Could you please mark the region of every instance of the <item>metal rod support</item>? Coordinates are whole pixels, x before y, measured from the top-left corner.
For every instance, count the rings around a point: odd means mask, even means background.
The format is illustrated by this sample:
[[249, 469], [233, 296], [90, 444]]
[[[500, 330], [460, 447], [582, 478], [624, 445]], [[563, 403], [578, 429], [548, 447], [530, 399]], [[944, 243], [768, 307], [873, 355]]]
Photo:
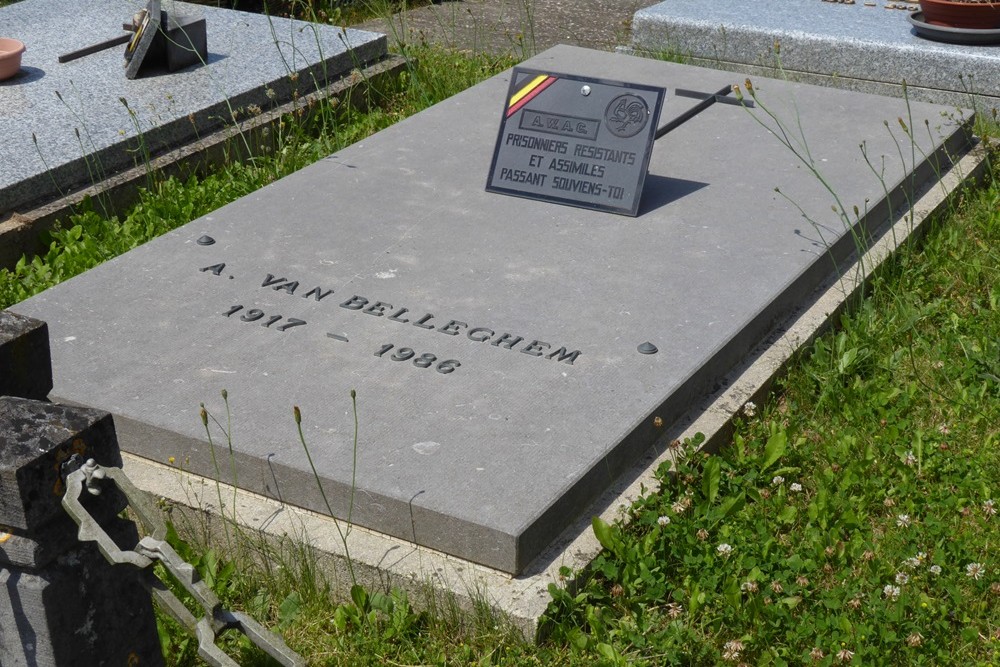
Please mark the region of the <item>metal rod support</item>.
[[[659, 139], [722, 99], [732, 92], [732, 87], [727, 85], [726, 87], [720, 89], [718, 92], [705, 94], [692, 91], [682, 90], [678, 89], [675, 93], [683, 97], [688, 97], [703, 98], [701, 102], [675, 118], [656, 131], [654, 136], [654, 140]], [[737, 99], [732, 102], [743, 104], [746, 106], [753, 106], [752, 102], [745, 101], [741, 103]]]
[[127, 44], [131, 40], [132, 35], [128, 34], [85, 47], [81, 49], [58, 56], [58, 62], [62, 64], [105, 50], [121, 45]]

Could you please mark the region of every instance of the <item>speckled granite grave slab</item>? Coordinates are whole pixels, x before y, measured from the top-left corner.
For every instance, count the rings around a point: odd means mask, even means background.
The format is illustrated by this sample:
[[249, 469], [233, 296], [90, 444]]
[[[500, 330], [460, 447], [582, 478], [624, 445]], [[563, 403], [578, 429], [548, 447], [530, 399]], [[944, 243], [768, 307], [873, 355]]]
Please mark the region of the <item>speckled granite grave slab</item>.
[[142, 163], [145, 155], [187, 143], [222, 125], [233, 109], [246, 114], [250, 104], [265, 108], [290, 100], [294, 89], [310, 93], [325, 80], [335, 80], [353, 68], [384, 56], [387, 42], [382, 35], [178, 2], [162, 3], [165, 10], [205, 16], [209, 54], [207, 66], [195, 66], [174, 73], [158, 72], [130, 81], [125, 76], [123, 45], [60, 65], [58, 56], [124, 34], [122, 27], [144, 3], [137, 0], [92, 0], [70, 3], [59, 0], [25, 0], [0, 9], [0, 34], [22, 40], [27, 46], [20, 75], [0, 83], [0, 133], [3, 158], [0, 162], [0, 215], [37, 202], [47, 201], [75, 188], [91, 184], [116, 171]]
[[638, 51], [659, 52], [667, 51], [689, 57], [695, 64], [744, 72], [775, 74], [778, 66], [794, 80], [902, 97], [901, 83], [906, 80], [910, 98], [966, 107], [972, 106], [973, 93], [984, 110], [1000, 106], [1000, 46], [973, 46], [942, 43], [919, 37], [907, 17], [913, 12], [885, 7], [905, 3], [882, 0], [858, 0], [853, 5], [815, 0], [785, 0], [750, 4], [733, 0], [668, 0], [635, 12], [631, 46]]
[[[228, 390], [239, 485], [301, 506], [327, 511], [295, 428], [293, 406], [301, 407], [303, 432], [333, 511], [362, 525], [515, 574], [531, 568], [532, 560], [664, 432], [657, 422], [670, 423], [702, 396], [782, 318], [799, 306], [854, 246], [823, 184], [770, 134], [767, 115], [717, 103], [655, 143], [637, 218], [485, 192], [485, 186], [509, 83], [508, 71], [192, 223], [13, 308], [15, 312], [49, 322], [56, 397], [112, 411], [124, 450], [228, 480], [229, 461], [224, 434], [210, 421], [218, 467], [213, 463], [198, 408], [201, 401], [225, 425], [221, 389]], [[965, 146], [967, 130], [936, 105], [912, 103], [913, 123], [931, 126], [900, 159], [900, 132], [882, 124], [906, 113], [902, 100], [762, 79], [755, 84], [762, 100], [791, 128], [800, 121], [815, 165], [849, 211], [859, 206], [862, 227], [881, 223], [930, 181], [945, 152]], [[556, 47], [524, 63], [530, 69], [666, 87], [661, 127], [700, 102], [673, 94], [677, 88], [715, 92], [734, 81], [730, 73], [569, 47]], [[537, 146], [538, 164], [555, 163], [560, 143]], [[350, 390], [356, 388], [359, 425], [356, 451]], [[884, 165], [884, 183], [867, 166], [860, 144], [873, 164]]]

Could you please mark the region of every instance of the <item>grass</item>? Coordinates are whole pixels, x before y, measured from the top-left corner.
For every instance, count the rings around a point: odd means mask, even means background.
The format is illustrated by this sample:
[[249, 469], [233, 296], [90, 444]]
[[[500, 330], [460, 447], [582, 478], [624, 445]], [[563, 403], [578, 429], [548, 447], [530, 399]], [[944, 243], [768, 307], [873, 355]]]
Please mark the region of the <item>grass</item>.
[[[229, 607], [246, 611], [275, 630], [314, 665], [455, 664], [571, 665], [608, 664], [1000, 664], [1000, 517], [1000, 317], [1000, 172], [994, 165], [986, 184], [963, 194], [953, 211], [937, 220], [920, 246], [908, 246], [875, 277], [865, 300], [852, 306], [835, 330], [819, 339], [793, 362], [764, 405], [744, 408], [730, 446], [712, 458], [697, 452], [697, 442], [675, 443], [679, 462], [630, 510], [627, 522], [594, 525], [604, 550], [587, 573], [564, 572], [571, 585], [552, 587], [546, 640], [537, 646], [527, 643], [485, 605], [471, 617], [440, 598], [421, 611], [400, 592], [355, 587], [349, 600], [334, 599], [312, 555], [295, 540], [273, 545], [241, 532], [230, 545], [212, 544], [190, 529], [170, 536], [177, 550], [197, 567]], [[378, 104], [366, 113], [344, 103], [313, 110], [314, 123], [292, 118], [278, 132], [270, 156], [229, 165], [185, 182], [167, 179], [145, 191], [140, 204], [121, 218], [100, 216], [98, 204], [75, 214], [50, 236], [48, 253], [0, 274], [0, 307], [12, 304], [188, 221], [432, 104], [511, 64], [423, 47], [410, 54], [420, 61], [389, 89], [369, 91]], [[167, 620], [161, 619], [161, 641], [170, 665], [197, 664], [193, 642]], [[242, 664], [268, 664], [236, 636], [225, 643]]]
[[337, 25], [353, 25], [374, 18], [430, 4], [432, 0], [193, 0], [198, 4], [221, 7], [271, 15], [317, 21]]
[[871, 294], [794, 364], [766, 405], [744, 411], [731, 446], [707, 459], [688, 443], [676, 443], [682, 460], [675, 470], [661, 470], [662, 489], [637, 503], [628, 526], [597, 527], [606, 551], [594, 564], [595, 575], [576, 596], [556, 593], [557, 638], [589, 651], [604, 642], [634, 664], [717, 664], [735, 656], [748, 664], [958, 664], [995, 664], [1000, 657], [1000, 569], [996, 560], [1000, 502], [1000, 251], [1000, 190], [994, 180], [988, 188], [970, 194], [957, 213], [940, 223], [920, 249], [908, 249], [873, 284]]

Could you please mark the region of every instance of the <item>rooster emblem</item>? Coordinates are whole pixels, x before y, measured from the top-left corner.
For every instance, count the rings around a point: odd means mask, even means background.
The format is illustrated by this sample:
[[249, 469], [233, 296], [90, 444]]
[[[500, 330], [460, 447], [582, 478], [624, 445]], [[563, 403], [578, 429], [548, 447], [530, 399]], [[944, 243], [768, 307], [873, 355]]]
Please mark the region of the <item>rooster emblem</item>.
[[621, 138], [628, 138], [637, 134], [646, 126], [649, 114], [647, 105], [642, 98], [631, 94], [625, 94], [617, 97], [610, 102], [605, 113], [605, 122], [610, 132], [614, 135]]

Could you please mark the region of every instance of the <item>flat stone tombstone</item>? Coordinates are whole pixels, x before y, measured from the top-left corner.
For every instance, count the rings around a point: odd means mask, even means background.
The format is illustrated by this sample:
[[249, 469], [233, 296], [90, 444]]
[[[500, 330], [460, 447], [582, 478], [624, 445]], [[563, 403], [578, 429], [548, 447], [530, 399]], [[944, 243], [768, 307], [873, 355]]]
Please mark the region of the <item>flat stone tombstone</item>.
[[[0, 83], [0, 134], [4, 154], [0, 166], [0, 216], [51, 201], [75, 189], [90, 186], [122, 170], [143, 164], [143, 160], [192, 142], [233, 121], [234, 111], [241, 120], [258, 108], [268, 110], [335, 81], [353, 69], [381, 59], [387, 53], [385, 35], [181, 2], [148, 3], [168, 11], [167, 35], [155, 32], [162, 15], [154, 10], [126, 65], [126, 46], [111, 48], [60, 64], [59, 57], [126, 34], [121, 27], [148, 5], [145, 0], [90, 0], [74, 3], [70, 11], [61, 0], [25, 0], [0, 8], [0, 25], [5, 36], [17, 37], [27, 45], [19, 75]], [[183, 38], [175, 32], [185, 16], [203, 17], [208, 37], [207, 60], [168, 74], [172, 51], [184, 51], [187, 44], [201, 48], [200, 31], [190, 27]], [[157, 62], [139, 67], [158, 43], [165, 52]]]
[[926, 25], [915, 2], [822, 2], [818, 0], [786, 0], [749, 5], [728, 0], [670, 0], [637, 10], [633, 18], [631, 46], [640, 52], [680, 54], [694, 64], [861, 91], [957, 106], [974, 106], [986, 110], [1000, 107], [1000, 30], [972, 32]]
[[[912, 124], [923, 128], [912, 151], [895, 120], [908, 112], [901, 100], [764, 79], [756, 81], [758, 109], [715, 103], [655, 143], [638, 214], [633, 218], [483, 191], [511, 76], [506, 72], [186, 226], [14, 307], [14, 311], [49, 322], [57, 397], [113, 411], [123, 450], [228, 480], [230, 467], [221, 390], [226, 389], [233, 418], [232, 444], [239, 485], [295, 504], [347, 517], [365, 526], [511, 573], [533, 572], [532, 561], [665, 431], [657, 424], [674, 422], [811, 293], [854, 248], [851, 232], [862, 238], [929, 184], [948, 154], [966, 148], [968, 126], [939, 105], [910, 104]], [[676, 88], [711, 93], [744, 79], [725, 72], [558, 46], [526, 62], [523, 67], [668, 88], [659, 127], [702, 102], [671, 94]], [[320, 494], [293, 419], [293, 405], [301, 409], [303, 434], [325, 494]], [[199, 414], [200, 401], [208, 407], [216, 465]], [[774, 137], [777, 128], [771, 112], [796, 141], [791, 150]], [[357, 389], [357, 446], [349, 390]], [[805, 144], [822, 181], [803, 163]], [[846, 209], [848, 222], [830, 208]]]

